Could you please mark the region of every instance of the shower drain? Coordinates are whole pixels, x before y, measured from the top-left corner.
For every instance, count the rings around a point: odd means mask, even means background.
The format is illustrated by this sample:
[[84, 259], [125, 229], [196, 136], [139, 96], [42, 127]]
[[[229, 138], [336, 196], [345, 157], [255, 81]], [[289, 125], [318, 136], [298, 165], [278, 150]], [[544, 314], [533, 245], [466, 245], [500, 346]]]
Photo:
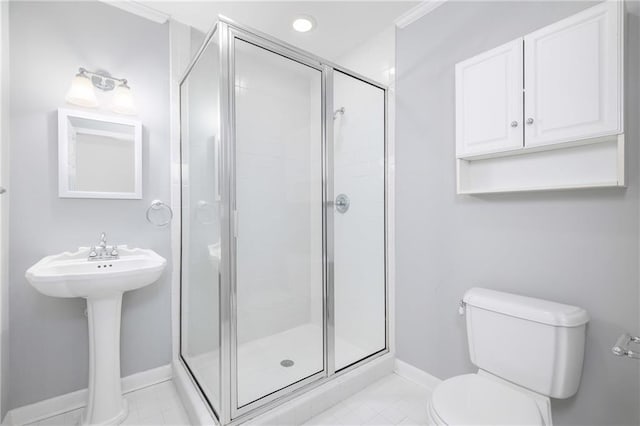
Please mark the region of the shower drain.
[[280, 362], [280, 365], [284, 367], [290, 367], [294, 365], [295, 364], [293, 360], [285, 359]]

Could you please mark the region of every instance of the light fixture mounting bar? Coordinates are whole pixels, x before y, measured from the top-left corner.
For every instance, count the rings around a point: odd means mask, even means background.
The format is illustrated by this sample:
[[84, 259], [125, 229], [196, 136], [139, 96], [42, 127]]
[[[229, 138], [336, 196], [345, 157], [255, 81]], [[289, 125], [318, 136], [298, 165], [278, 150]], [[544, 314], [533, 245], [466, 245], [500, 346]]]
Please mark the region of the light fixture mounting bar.
[[116, 86], [116, 82], [127, 87], [127, 80], [123, 78], [118, 78], [111, 76], [108, 72], [100, 70], [95, 71], [91, 71], [81, 67], [79, 69], [79, 74], [82, 75], [87, 76], [95, 87], [103, 91], [109, 91], [113, 90]]

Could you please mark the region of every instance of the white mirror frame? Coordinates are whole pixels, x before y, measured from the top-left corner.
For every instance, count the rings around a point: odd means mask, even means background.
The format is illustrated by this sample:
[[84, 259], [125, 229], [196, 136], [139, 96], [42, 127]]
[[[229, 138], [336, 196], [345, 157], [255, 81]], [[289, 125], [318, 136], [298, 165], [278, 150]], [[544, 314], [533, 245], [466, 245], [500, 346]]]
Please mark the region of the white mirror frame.
[[[138, 120], [122, 117], [79, 110], [65, 109], [62, 108], [58, 110], [58, 176], [59, 198], [92, 198], [115, 199], [142, 199], [142, 123]], [[72, 190], [69, 186], [69, 129], [68, 124], [70, 116], [85, 119], [130, 126], [134, 126], [135, 183], [133, 192], [110, 192], [84, 191]]]

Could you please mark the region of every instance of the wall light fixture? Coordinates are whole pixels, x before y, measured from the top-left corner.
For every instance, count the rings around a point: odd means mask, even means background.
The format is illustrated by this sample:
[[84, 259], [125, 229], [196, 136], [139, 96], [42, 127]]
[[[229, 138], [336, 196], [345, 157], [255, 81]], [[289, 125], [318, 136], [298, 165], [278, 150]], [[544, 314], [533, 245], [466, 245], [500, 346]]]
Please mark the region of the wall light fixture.
[[132, 115], [136, 114], [136, 108], [132, 93], [126, 79], [113, 77], [106, 72], [102, 71], [93, 72], [81, 67], [72, 81], [71, 86], [66, 96], [66, 102], [85, 107], [95, 107], [99, 106], [94, 87], [105, 92], [114, 90], [110, 107], [112, 111], [122, 114]]

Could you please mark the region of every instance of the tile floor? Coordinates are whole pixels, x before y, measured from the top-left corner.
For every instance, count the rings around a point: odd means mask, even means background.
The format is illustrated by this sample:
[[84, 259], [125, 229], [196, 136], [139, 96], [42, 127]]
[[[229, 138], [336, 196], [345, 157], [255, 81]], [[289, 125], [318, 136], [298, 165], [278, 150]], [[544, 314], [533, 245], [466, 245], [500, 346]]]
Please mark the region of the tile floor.
[[341, 425], [345, 426], [358, 425], [412, 425], [419, 426], [427, 424], [426, 407], [430, 392], [428, 389], [395, 374], [391, 374], [309, 420], [303, 425], [326, 426]]
[[[304, 426], [325, 426], [386, 425], [426, 425], [426, 404], [429, 394], [429, 390], [397, 375], [391, 374], [307, 421]], [[189, 425], [188, 417], [179, 399], [173, 382], [169, 381], [126, 394], [129, 404], [129, 416], [122, 425], [182, 425]], [[77, 410], [29, 424], [25, 426], [74, 426], [81, 415], [81, 410]]]
[[[129, 415], [122, 425], [155, 425], [159, 426], [168, 425], [189, 425], [189, 420], [172, 381], [167, 381], [162, 383], [125, 394], [129, 404]], [[82, 413], [82, 408], [33, 423], [24, 426], [75, 426], [78, 422]]]

